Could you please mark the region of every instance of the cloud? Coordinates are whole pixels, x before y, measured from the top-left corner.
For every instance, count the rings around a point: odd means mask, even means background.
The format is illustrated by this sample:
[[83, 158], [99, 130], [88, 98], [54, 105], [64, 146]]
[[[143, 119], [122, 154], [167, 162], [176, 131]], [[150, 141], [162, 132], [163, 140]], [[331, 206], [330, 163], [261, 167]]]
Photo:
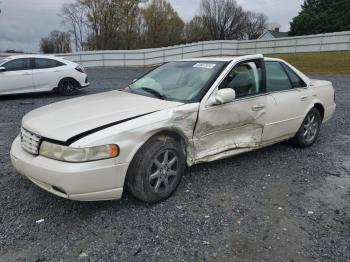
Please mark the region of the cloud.
[[0, 50], [13, 49], [19, 49], [26, 51], [34, 52], [38, 50], [40, 38], [47, 35], [52, 29], [64, 29], [61, 23], [61, 19], [57, 16], [63, 3], [67, 2], [69, 0], [60, 0], [56, 1], [46, 0], [2, 0], [0, 7], [2, 11], [0, 15]]
[[[60, 11], [61, 6], [65, 3], [71, 2], [74, 0], [0, 0], [0, 7], [3, 11], [0, 14], [0, 50], [13, 49], [18, 49], [29, 52], [37, 52], [39, 48], [39, 42], [41, 38], [47, 35], [53, 30], [67, 30], [61, 22], [61, 18], [57, 15]], [[297, 14], [303, 1], [304, 0], [236, 0], [247, 10], [265, 13], [268, 17], [270, 22], [279, 22], [282, 26], [282, 30], [289, 31], [289, 21]], [[201, 0], [169, 0], [180, 16], [187, 22], [195, 15], [199, 13], [199, 7]]]

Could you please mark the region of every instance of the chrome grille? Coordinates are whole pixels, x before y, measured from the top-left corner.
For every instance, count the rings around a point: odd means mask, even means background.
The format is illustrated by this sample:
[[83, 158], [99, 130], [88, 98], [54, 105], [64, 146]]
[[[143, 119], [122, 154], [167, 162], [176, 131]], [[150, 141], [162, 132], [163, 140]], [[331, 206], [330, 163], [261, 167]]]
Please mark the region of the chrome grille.
[[39, 146], [41, 137], [23, 128], [21, 128], [21, 145], [24, 150], [34, 155], [38, 155], [39, 151]]

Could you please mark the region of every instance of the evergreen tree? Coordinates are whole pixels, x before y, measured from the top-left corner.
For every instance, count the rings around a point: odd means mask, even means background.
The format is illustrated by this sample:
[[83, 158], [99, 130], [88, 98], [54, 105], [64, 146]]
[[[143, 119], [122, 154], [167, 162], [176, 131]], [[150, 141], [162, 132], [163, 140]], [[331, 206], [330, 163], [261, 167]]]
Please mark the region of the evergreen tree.
[[290, 35], [303, 35], [325, 33], [331, 32], [348, 31], [350, 30], [350, 0], [305, 0], [304, 4], [302, 5], [302, 9], [298, 16], [294, 18], [291, 24], [291, 28]]

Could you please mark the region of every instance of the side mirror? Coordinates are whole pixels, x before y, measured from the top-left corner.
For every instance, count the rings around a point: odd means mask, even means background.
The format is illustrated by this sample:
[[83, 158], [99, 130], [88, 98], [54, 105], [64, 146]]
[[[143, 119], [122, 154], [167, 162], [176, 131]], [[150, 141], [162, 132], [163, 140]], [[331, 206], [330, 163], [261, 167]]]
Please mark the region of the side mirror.
[[0, 72], [5, 72], [6, 70], [6, 68], [4, 67], [0, 67]]
[[236, 94], [234, 90], [230, 88], [226, 88], [218, 90], [218, 92], [209, 99], [209, 103], [208, 104], [209, 106], [214, 105], [219, 105], [229, 103], [235, 100], [236, 96]]

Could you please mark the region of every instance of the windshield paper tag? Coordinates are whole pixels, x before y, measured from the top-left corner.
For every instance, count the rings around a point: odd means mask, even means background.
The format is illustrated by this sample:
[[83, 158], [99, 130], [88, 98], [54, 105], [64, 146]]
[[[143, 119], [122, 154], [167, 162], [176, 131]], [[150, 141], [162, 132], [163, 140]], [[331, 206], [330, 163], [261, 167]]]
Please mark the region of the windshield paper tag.
[[192, 67], [198, 68], [213, 69], [216, 65], [217, 64], [202, 63], [197, 63]]

